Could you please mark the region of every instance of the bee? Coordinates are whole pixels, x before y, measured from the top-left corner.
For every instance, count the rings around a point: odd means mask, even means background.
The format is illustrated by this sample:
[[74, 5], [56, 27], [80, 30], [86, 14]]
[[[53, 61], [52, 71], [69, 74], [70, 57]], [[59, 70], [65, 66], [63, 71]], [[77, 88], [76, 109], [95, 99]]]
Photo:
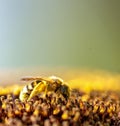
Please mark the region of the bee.
[[68, 86], [66, 84], [61, 78], [55, 76], [52, 76], [48, 77], [25, 77], [20, 80], [25, 81], [33, 81], [27, 85], [24, 86], [20, 93], [19, 98], [22, 101], [28, 101], [35, 96], [41, 94], [42, 92], [45, 97], [48, 92], [54, 92], [58, 94], [58, 95], [62, 95], [65, 99], [68, 99], [70, 95], [70, 90]]

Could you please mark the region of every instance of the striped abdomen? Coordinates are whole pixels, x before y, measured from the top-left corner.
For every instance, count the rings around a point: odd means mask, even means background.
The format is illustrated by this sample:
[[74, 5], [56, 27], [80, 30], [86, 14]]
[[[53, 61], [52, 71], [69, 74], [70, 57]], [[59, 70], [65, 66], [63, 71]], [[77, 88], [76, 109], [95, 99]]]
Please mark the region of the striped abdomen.
[[27, 85], [25, 85], [20, 93], [20, 96], [19, 97], [21, 101], [26, 101], [29, 97], [34, 88], [37, 84], [41, 82], [42, 81], [37, 81], [39, 80], [35, 81]]

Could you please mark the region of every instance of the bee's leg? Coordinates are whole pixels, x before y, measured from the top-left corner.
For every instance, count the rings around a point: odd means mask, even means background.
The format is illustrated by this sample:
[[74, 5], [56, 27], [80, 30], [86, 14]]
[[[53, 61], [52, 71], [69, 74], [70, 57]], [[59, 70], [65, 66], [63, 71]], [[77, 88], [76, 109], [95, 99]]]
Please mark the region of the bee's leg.
[[45, 91], [46, 87], [45, 83], [41, 83], [43, 82], [40, 83], [35, 86], [28, 99], [28, 101], [35, 96], [39, 94], [40, 94], [40, 93]]
[[45, 98], [47, 94], [48, 90], [48, 87], [46, 85], [45, 90], [43, 96]]

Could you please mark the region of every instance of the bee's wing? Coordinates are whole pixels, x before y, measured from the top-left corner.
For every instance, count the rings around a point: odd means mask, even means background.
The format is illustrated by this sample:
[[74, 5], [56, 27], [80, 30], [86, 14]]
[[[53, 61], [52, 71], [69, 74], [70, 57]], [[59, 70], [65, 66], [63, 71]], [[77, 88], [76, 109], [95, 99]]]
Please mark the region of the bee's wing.
[[49, 78], [41, 77], [23, 77], [22, 76], [21, 81], [32, 81], [37, 80], [50, 82], [53, 81]]
[[28, 81], [39, 80], [37, 79], [42, 80], [44, 80], [40, 77], [23, 77], [22, 76], [21, 81]]

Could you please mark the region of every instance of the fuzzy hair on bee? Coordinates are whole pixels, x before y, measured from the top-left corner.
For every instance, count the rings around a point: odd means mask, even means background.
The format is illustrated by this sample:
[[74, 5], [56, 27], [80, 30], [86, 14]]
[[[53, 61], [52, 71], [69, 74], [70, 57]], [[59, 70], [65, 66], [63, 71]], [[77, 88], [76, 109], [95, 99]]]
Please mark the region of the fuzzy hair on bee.
[[39, 93], [44, 93], [44, 96], [46, 96], [47, 92], [52, 92], [52, 91], [57, 93], [59, 96], [60, 94], [67, 99], [69, 97], [70, 93], [69, 87], [65, 84], [64, 85], [64, 81], [60, 78], [55, 76], [52, 76], [48, 77], [25, 77], [20, 80], [27, 81], [33, 81], [29, 84], [24, 86], [24, 87], [20, 93], [20, 96], [19, 97], [21, 101], [28, 101], [35, 96], [41, 94]]

